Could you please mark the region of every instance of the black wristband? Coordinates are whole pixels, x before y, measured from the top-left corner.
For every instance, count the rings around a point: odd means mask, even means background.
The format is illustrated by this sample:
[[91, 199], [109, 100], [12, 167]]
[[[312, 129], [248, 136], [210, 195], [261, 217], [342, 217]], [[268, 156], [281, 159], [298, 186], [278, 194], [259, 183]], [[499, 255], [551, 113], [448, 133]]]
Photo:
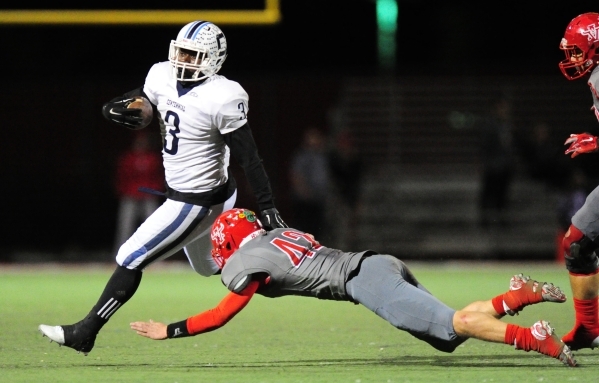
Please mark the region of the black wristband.
[[182, 321], [173, 323], [167, 325], [167, 339], [178, 338], [186, 337], [190, 336], [190, 335], [187, 329], [187, 319]]

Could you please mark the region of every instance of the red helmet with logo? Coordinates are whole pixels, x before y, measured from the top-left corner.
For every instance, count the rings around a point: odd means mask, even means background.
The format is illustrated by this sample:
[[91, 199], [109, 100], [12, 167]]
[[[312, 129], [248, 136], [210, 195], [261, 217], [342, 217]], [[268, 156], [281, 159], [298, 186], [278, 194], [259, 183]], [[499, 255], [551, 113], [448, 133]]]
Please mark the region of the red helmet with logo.
[[589, 72], [599, 61], [599, 56], [597, 51], [599, 47], [599, 13], [585, 13], [576, 17], [568, 24], [563, 38], [560, 43], [560, 49], [564, 51], [566, 58], [559, 63], [559, 67], [566, 78], [572, 80], [579, 78]]
[[228, 259], [240, 246], [264, 232], [261, 223], [253, 211], [246, 209], [242, 209], [237, 208], [223, 212], [214, 222], [211, 229], [212, 257], [221, 269]]

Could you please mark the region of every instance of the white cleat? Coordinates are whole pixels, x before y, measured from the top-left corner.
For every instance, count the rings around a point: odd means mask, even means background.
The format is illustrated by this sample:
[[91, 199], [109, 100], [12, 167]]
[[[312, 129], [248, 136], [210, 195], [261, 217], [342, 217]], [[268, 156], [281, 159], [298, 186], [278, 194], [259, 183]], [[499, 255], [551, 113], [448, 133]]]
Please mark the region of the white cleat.
[[38, 326], [38, 330], [43, 334], [41, 335], [48, 337], [51, 343], [53, 341], [61, 345], [65, 344], [64, 331], [61, 326], [51, 326], [42, 324]]

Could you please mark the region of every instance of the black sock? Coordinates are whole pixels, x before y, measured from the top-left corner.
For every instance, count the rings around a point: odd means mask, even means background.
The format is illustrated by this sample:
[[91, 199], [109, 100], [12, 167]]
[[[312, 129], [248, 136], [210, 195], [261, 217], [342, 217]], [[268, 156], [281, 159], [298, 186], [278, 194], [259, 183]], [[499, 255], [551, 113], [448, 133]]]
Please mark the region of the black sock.
[[82, 322], [86, 330], [96, 333], [106, 324], [111, 316], [134, 295], [141, 281], [142, 275], [142, 271], [129, 269], [123, 266], [118, 266], [107, 283], [103, 292], [96, 304], [90, 312]]

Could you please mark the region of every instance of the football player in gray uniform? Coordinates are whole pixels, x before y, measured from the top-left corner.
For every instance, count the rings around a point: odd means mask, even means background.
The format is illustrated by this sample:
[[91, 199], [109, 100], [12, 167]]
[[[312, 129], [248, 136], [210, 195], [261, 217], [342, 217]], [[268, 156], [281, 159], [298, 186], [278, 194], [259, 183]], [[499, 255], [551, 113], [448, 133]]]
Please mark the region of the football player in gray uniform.
[[52, 341], [72, 348], [87, 355], [93, 348], [97, 334], [115, 312], [133, 296], [141, 281], [143, 269], [154, 262], [169, 257], [183, 249], [193, 269], [201, 275], [208, 276], [218, 273], [219, 267], [211, 256], [210, 227], [219, 214], [233, 207], [237, 193], [236, 182], [228, 170], [230, 154], [244, 170], [248, 182], [254, 193], [263, 219], [268, 229], [287, 227], [275, 207], [270, 183], [257, 150], [248, 122], [248, 95], [238, 83], [217, 74], [227, 56], [227, 42], [222, 31], [211, 22], [195, 21], [184, 26], [170, 45], [168, 60], [154, 64], [147, 75], [143, 87], [111, 100], [103, 106], [102, 112], [107, 119], [119, 125], [133, 129], [143, 128], [142, 109], [128, 108], [139, 97], [147, 98], [157, 112], [163, 143], [162, 155], [165, 172], [166, 201], [155, 211], [119, 249], [116, 257], [117, 267], [97, 302], [83, 319], [73, 324], [60, 326], [40, 325], [39, 330]]
[[415, 277], [404, 262], [395, 257], [370, 251], [345, 252], [323, 246], [310, 234], [290, 228], [281, 228], [266, 232], [253, 212], [246, 209], [233, 209], [222, 213], [213, 224], [211, 234], [214, 261], [222, 268], [221, 281], [231, 291], [215, 308], [169, 325], [158, 322], [134, 322], [129, 326], [140, 335], [157, 340], [191, 336], [214, 330], [222, 326], [246, 306], [255, 293], [272, 298], [288, 295], [305, 296], [331, 300], [347, 301], [363, 305], [394, 326], [426, 342], [439, 351], [452, 352], [469, 337], [491, 342], [504, 343], [525, 351], [535, 351], [559, 360], [569, 366], [575, 366], [576, 362], [569, 347], [562, 342], [547, 321], [538, 321], [528, 328], [499, 321], [505, 314], [514, 315], [526, 306], [542, 302], [564, 302], [566, 298], [562, 291], [551, 283], [540, 283], [520, 274], [511, 277], [509, 290], [489, 300], [473, 302], [461, 310], [452, 309], [433, 296]]
[[[575, 323], [571, 331], [561, 339], [574, 350], [599, 347], [599, 259], [597, 255], [599, 244], [599, 186], [588, 195], [584, 204], [572, 217], [570, 226], [563, 239], [563, 248], [572, 291], [575, 313]], [[593, 101], [592, 109], [599, 120], [599, 70], [597, 65], [599, 61], [599, 13], [584, 13], [571, 20], [560, 43], [560, 48], [565, 54], [565, 59], [560, 62], [559, 66], [564, 76], [569, 80], [587, 78], [587, 83], [590, 88]], [[565, 153], [574, 157], [584, 153], [598, 152], [597, 137], [588, 133], [572, 134], [565, 142], [568, 147]]]

